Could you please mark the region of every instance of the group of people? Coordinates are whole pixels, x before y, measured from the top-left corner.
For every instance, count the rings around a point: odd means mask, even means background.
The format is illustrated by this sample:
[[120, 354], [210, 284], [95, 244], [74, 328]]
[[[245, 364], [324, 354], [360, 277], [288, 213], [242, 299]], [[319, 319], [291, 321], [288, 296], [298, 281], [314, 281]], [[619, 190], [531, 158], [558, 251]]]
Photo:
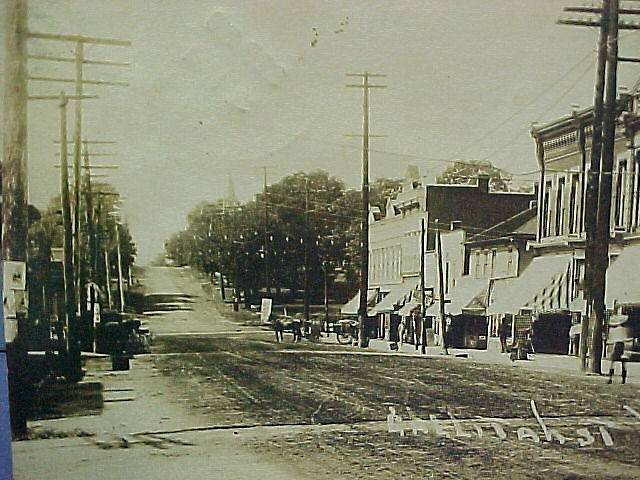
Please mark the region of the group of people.
[[[427, 339], [427, 333], [431, 326], [431, 321], [422, 317], [419, 311], [414, 311], [411, 316], [400, 317], [398, 316], [392, 316], [390, 324], [389, 340], [391, 350], [398, 350], [409, 337], [417, 351], [420, 347], [422, 354], [426, 353]], [[443, 337], [445, 351], [448, 353], [449, 339], [449, 333], [451, 322], [451, 318], [446, 318], [446, 325]]]

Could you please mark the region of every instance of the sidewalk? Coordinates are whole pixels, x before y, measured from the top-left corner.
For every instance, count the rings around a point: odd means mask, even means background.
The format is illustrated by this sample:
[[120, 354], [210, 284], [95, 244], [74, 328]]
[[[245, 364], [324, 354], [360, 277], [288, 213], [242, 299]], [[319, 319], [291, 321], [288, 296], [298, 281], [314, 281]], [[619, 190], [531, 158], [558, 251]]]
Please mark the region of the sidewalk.
[[[405, 343], [396, 351], [390, 350], [390, 342], [382, 339], [372, 339], [367, 350], [371, 351], [411, 355], [430, 358], [445, 358], [454, 361], [466, 361], [507, 366], [515, 368], [524, 368], [543, 372], [567, 374], [593, 378], [594, 381], [607, 382], [607, 375], [599, 376], [589, 373], [585, 374], [581, 371], [580, 358], [568, 355], [546, 354], [535, 354], [530, 356], [531, 360], [521, 360], [511, 361], [509, 355], [500, 353], [500, 344], [498, 338], [490, 338], [487, 350], [465, 349], [449, 349], [449, 355], [445, 357], [440, 346], [427, 346], [425, 355], [422, 355], [420, 347], [416, 350], [414, 345]], [[627, 383], [640, 384], [640, 363], [627, 363], [628, 376]], [[335, 336], [331, 333], [330, 337], [322, 337], [321, 342], [332, 344], [336, 343]], [[620, 365], [616, 364], [614, 383], [620, 383]], [[602, 360], [602, 371], [606, 374], [609, 368], [609, 360]]]

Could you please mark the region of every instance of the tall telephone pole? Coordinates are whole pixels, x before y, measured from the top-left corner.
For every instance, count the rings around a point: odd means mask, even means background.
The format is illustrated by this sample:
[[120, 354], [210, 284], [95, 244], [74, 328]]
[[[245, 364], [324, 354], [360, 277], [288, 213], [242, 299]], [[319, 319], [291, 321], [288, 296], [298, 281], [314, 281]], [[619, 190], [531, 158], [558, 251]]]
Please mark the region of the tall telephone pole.
[[265, 291], [267, 296], [269, 296], [271, 292], [270, 279], [269, 256], [268, 252], [269, 248], [269, 240], [268, 217], [268, 204], [267, 181], [267, 166], [263, 166], [263, 186], [264, 228], [264, 257], [265, 279]]
[[[619, 0], [603, 0], [601, 7], [593, 6], [568, 7], [563, 10], [570, 12], [600, 14], [599, 20], [588, 19], [560, 19], [559, 24], [593, 27], [600, 27], [595, 91], [592, 146], [585, 201], [585, 228], [586, 234], [585, 257], [585, 286], [587, 305], [587, 314], [591, 316], [593, 322], [591, 348], [591, 370], [595, 373], [601, 373], [602, 341], [604, 322], [606, 311], [605, 301], [606, 275], [609, 259], [610, 214], [612, 186], [612, 177], [615, 143], [617, 91], [617, 67], [618, 61], [639, 63], [639, 59], [618, 57], [618, 30], [640, 30], [640, 24], [619, 19], [620, 14], [640, 14], [640, 8], [619, 8]], [[583, 370], [587, 370], [587, 340], [590, 320], [588, 316], [583, 321], [581, 331], [581, 357]]]
[[439, 309], [441, 346], [444, 353], [448, 355], [448, 341], [446, 329], [447, 327], [446, 323], [445, 304], [446, 302], [444, 292], [444, 280], [442, 258], [442, 246], [441, 233], [439, 227], [437, 227], [436, 234], [436, 247], [437, 261], [438, 283]]
[[[82, 97], [84, 85], [129, 86], [127, 82], [84, 79], [84, 64], [118, 67], [128, 67], [129, 63], [115, 62], [104, 60], [92, 60], [85, 57], [85, 44], [92, 44], [123, 47], [130, 46], [131, 42], [125, 40], [106, 38], [97, 38], [78, 35], [70, 35], [35, 32], [29, 32], [29, 38], [52, 41], [69, 42], [74, 43], [74, 56], [70, 58], [44, 55], [32, 55], [28, 57], [35, 60], [61, 63], [74, 63], [74, 78], [63, 78], [40, 76], [29, 76], [29, 80], [47, 82], [74, 83], [75, 97]], [[75, 106], [75, 120], [73, 137], [74, 207], [73, 214], [74, 236], [74, 272], [77, 306], [78, 311], [82, 313], [87, 303], [83, 301], [83, 286], [86, 280], [86, 267], [83, 256], [84, 247], [81, 232], [81, 226], [82, 154], [82, 104], [78, 101]], [[72, 341], [77, 341], [74, 333]], [[79, 329], [73, 328], [75, 333]]]
[[305, 226], [303, 243], [304, 241], [304, 316], [307, 327], [310, 321], [310, 293], [309, 289], [310, 287], [309, 256], [310, 240], [309, 203], [309, 180], [308, 176], [305, 180], [305, 211], [304, 224]]
[[426, 231], [425, 220], [423, 217], [420, 222], [420, 300], [420, 312], [422, 320], [422, 330], [421, 353], [426, 354], [426, 330], [425, 319], [426, 307], [425, 284], [425, 260], [426, 238]]
[[[26, 265], [23, 271], [26, 273], [27, 245], [27, 86], [26, 57], [27, 23], [27, 0], [9, 0], [6, 7], [5, 24], [5, 56], [4, 117], [3, 140], [2, 182], [2, 272], [9, 268], [10, 263]], [[5, 352], [8, 371], [8, 380], [9, 402], [2, 398], [2, 404], [9, 404], [11, 429], [14, 436], [18, 437], [26, 435], [27, 403], [27, 382], [23, 366], [27, 355], [24, 340], [25, 332], [21, 331], [17, 310], [10, 318], [4, 318], [4, 336], [7, 340], [5, 351], [5, 339], [0, 340], [0, 361], [5, 362]], [[10, 286], [3, 284], [3, 301], [14, 295], [16, 290], [9, 291]], [[1, 379], [0, 386], [5, 384]]]
[[364, 337], [366, 332], [365, 327], [367, 316], [367, 312], [369, 253], [369, 224], [368, 220], [369, 212], [369, 139], [373, 136], [369, 132], [369, 89], [374, 88], [386, 88], [386, 85], [374, 85], [369, 83], [369, 78], [380, 77], [387, 77], [383, 74], [372, 74], [364, 71], [364, 73], [346, 74], [350, 77], [357, 77], [362, 78], [362, 84], [353, 84], [347, 85], [347, 87], [358, 88], [363, 88], [363, 122], [362, 145], [362, 201], [361, 224], [361, 238], [360, 253], [361, 261], [360, 284], [360, 292], [358, 313], [359, 325], [359, 345], [362, 349], [368, 346], [368, 339]]
[[[60, 98], [60, 155], [61, 175], [60, 180], [63, 229], [63, 272], [64, 282], [65, 318], [64, 323], [66, 327], [76, 325], [76, 295], [73, 264], [73, 239], [69, 185], [67, 142], [67, 109], [68, 97], [62, 92]], [[70, 376], [74, 377], [78, 375], [81, 368], [79, 344], [70, 343], [70, 352], [63, 352], [68, 355], [67, 362]]]
[[603, 137], [600, 186], [599, 191], [594, 253], [595, 257], [592, 279], [593, 309], [595, 313], [595, 322], [593, 326], [592, 341], [592, 359], [591, 370], [595, 373], [601, 374], [601, 361], [603, 350], [602, 339], [606, 311], [605, 300], [606, 275], [609, 259], [610, 219], [612, 184], [612, 175], [614, 159], [616, 120], [617, 86], [618, 28], [618, 16], [619, 0], [609, 0], [607, 55], [607, 66], [605, 88], [603, 123]]

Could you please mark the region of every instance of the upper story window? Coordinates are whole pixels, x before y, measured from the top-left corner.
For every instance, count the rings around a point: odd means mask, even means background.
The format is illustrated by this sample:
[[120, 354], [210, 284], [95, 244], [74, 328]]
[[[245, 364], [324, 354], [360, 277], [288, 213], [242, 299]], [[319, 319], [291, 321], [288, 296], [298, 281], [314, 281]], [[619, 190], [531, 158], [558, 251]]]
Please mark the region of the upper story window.
[[571, 187], [569, 199], [568, 226], [568, 233], [570, 234], [575, 233], [579, 231], [580, 218], [577, 209], [577, 204], [579, 192], [579, 174], [571, 174]]
[[545, 186], [543, 200], [543, 205], [541, 210], [543, 217], [541, 220], [543, 227], [542, 237], [548, 237], [550, 233], [550, 219], [551, 215], [550, 206], [550, 196], [552, 185], [552, 181], [546, 181]]
[[490, 276], [494, 276], [495, 274], [495, 266], [497, 254], [497, 250], [496, 249], [492, 249], [491, 254], [491, 261], [490, 272]]
[[564, 212], [565, 208], [564, 203], [564, 196], [565, 178], [563, 177], [559, 179], [558, 183], [556, 199], [555, 224], [555, 234], [559, 236], [564, 234]]
[[616, 227], [624, 227], [625, 220], [624, 215], [626, 200], [627, 164], [627, 159], [618, 160], [618, 167], [614, 179], [614, 195], [615, 199], [614, 206], [614, 219]]

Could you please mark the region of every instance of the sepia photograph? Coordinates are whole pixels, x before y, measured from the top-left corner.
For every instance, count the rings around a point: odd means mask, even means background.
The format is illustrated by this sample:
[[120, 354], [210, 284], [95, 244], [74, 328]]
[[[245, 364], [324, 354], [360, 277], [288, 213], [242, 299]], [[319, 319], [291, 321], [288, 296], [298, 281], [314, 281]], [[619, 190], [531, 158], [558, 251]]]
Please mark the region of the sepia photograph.
[[0, 222], [0, 480], [311, 480], [322, 479], [640, 480], [640, 0], [0, 0], [0, 127], [2, 135]]

